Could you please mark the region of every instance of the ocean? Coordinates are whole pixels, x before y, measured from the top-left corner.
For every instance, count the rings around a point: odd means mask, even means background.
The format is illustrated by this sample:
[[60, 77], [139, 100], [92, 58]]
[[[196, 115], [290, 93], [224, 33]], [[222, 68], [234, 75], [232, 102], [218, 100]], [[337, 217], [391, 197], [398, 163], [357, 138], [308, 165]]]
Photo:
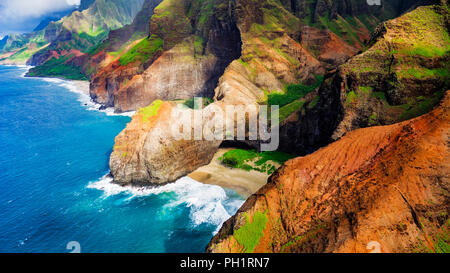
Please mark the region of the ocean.
[[56, 79], [32, 78], [23, 77], [28, 67], [0, 66], [0, 253], [67, 253], [72, 251], [73, 241], [81, 253], [142, 253], [203, 252], [209, 241], [227, 219], [243, 204], [243, 200], [236, 192], [216, 186], [202, 184], [186, 177], [165, 186], [150, 188], [120, 187], [110, 182], [108, 162], [115, 138], [131, 119], [126, 115], [114, 115], [109, 111], [98, 111], [96, 106], [70, 82]]

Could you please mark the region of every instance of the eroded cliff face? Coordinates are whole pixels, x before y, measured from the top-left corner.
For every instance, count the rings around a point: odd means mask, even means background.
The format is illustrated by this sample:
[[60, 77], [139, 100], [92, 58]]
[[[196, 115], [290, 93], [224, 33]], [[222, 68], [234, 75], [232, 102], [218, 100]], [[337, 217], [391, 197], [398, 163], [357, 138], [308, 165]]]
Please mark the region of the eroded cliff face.
[[[185, 175], [210, 162], [222, 142], [213, 138], [207, 140], [203, 131], [199, 138], [194, 139], [196, 128], [204, 129], [204, 125], [215, 116], [214, 107], [224, 110], [225, 105], [210, 105], [203, 109], [191, 109], [179, 103], [156, 100], [149, 106], [141, 109], [133, 116], [132, 120], [116, 139], [114, 149], [110, 159], [110, 167], [115, 183], [124, 184], [136, 184], [140, 185], [163, 184], [171, 182]], [[197, 121], [193, 121], [195, 116], [201, 114], [200, 127], [195, 127]], [[182, 135], [178, 136], [173, 132], [188, 133], [192, 136], [185, 139]], [[183, 119], [184, 123], [179, 123], [179, 119]]]
[[341, 99], [345, 114], [342, 121], [333, 136], [335, 139], [354, 129], [378, 125], [386, 125], [412, 118], [430, 111], [440, 100], [443, 95], [442, 91], [450, 87], [450, 49], [449, 28], [448, 24], [449, 12], [448, 8], [440, 6], [428, 6], [419, 8], [397, 19], [386, 22], [377, 29], [371, 48], [363, 53], [353, 58], [339, 69], [340, 86], [335, 86], [341, 89]]
[[441, 6], [423, 6], [396, 19], [385, 22], [378, 28], [369, 44], [370, 48], [352, 58], [338, 69], [327, 74], [324, 82], [315, 96], [315, 101], [308, 104], [285, 120], [281, 130], [282, 139], [281, 151], [294, 151], [300, 155], [305, 155], [338, 139], [352, 130], [373, 126], [391, 124], [413, 118], [428, 112], [441, 100], [444, 90], [450, 87], [449, 37], [448, 20], [448, 8]]
[[122, 56], [123, 53], [129, 50], [136, 45], [138, 41], [148, 36], [150, 25], [150, 20], [153, 14], [155, 7], [159, 5], [163, 0], [145, 0], [140, 11], [136, 15], [132, 23], [121, 28], [109, 32], [108, 38], [95, 48], [89, 51], [86, 63], [84, 63], [82, 69], [85, 74], [89, 76], [95, 75], [98, 71], [103, 69]]
[[450, 226], [448, 217], [450, 210], [449, 194], [450, 186], [449, 166], [450, 158], [450, 90], [438, 107], [428, 114], [412, 120], [388, 126], [360, 129], [348, 134], [338, 141], [310, 155], [291, 160], [269, 179], [269, 183], [258, 192], [249, 198], [236, 215], [226, 222], [208, 246], [207, 252], [337, 252], [364, 253], [373, 250], [367, 248], [373, 241], [384, 252], [443, 251], [439, 249], [440, 239], [447, 238]]
[[222, 0], [212, 5], [203, 1], [165, 1], [156, 8], [150, 24], [150, 32], [153, 38], [162, 40], [161, 51], [155, 51], [151, 58], [139, 59], [134, 59], [125, 64], [119, 58], [92, 78], [91, 92], [93, 99], [107, 106], [114, 106], [117, 112], [134, 110], [148, 105], [156, 99], [170, 100], [185, 99], [196, 97], [212, 97], [214, 89], [220, 76], [232, 60], [239, 58], [241, 50], [241, 41], [239, 32], [230, 14], [228, 5]]

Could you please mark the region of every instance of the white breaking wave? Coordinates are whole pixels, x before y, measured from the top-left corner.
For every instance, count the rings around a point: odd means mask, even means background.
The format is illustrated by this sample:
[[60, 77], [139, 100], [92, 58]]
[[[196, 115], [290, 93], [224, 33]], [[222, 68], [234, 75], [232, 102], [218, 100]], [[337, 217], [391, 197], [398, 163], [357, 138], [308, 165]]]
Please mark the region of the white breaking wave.
[[244, 201], [240, 200], [232, 200], [228, 205], [228, 212], [223, 203], [230, 200], [224, 189], [219, 186], [202, 184], [188, 177], [184, 177], [171, 184], [155, 187], [145, 187], [123, 186], [114, 184], [111, 176], [106, 175], [98, 181], [90, 183], [87, 187], [91, 189], [95, 189], [103, 191], [103, 198], [124, 193], [130, 195], [130, 198], [145, 196], [156, 195], [164, 193], [175, 193], [178, 197], [164, 206], [168, 208], [172, 208], [185, 204], [190, 210], [190, 217], [194, 227], [205, 223], [214, 224], [217, 228], [214, 233], [217, 233], [224, 222], [241, 207]]
[[89, 94], [86, 90], [82, 90], [72, 81], [60, 79], [50, 78], [41, 78], [45, 81], [61, 86], [78, 95], [78, 100], [82, 106], [86, 107], [90, 111], [97, 111], [102, 112], [109, 116], [127, 116], [132, 117], [136, 112], [119, 113], [121, 114], [114, 113], [114, 108], [109, 108], [102, 110], [98, 110], [102, 105], [94, 102], [91, 98]]

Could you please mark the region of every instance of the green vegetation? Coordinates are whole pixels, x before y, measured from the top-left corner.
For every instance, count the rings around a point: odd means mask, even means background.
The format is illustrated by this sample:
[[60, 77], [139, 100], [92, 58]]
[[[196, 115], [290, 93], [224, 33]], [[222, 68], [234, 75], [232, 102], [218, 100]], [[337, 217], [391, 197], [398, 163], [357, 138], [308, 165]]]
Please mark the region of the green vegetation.
[[272, 163], [284, 164], [288, 160], [294, 158], [294, 156], [280, 152], [276, 151], [272, 152], [267, 152], [257, 153], [256, 151], [252, 150], [235, 149], [225, 153], [219, 160], [225, 165], [233, 168], [237, 168], [242, 169], [248, 171], [253, 170], [258, 171], [264, 173], [271, 174], [276, 171], [277, 167]]
[[376, 112], [373, 112], [371, 116], [369, 118], [369, 126], [373, 126], [378, 124], [378, 117]]
[[195, 36], [194, 41], [194, 47], [195, 55], [199, 55], [203, 54], [204, 46], [204, 40], [203, 38], [199, 36]]
[[296, 236], [296, 237], [284, 245], [283, 245], [281, 249], [281, 253], [284, 253], [286, 249], [292, 246], [302, 239], [304, 237], [302, 236]]
[[322, 84], [323, 80], [323, 76], [316, 76], [316, 81], [313, 85], [295, 84], [286, 85], [284, 93], [273, 92], [268, 94], [268, 98], [267, 105], [276, 105], [280, 106], [280, 108], [304, 97], [308, 94], [313, 91]]
[[384, 92], [373, 92], [371, 95], [371, 97], [377, 98], [383, 101], [387, 101], [386, 98], [386, 96]]
[[279, 109], [279, 120], [282, 121], [286, 120], [291, 114], [297, 111], [303, 107], [305, 103], [305, 100], [297, 100]]
[[417, 79], [438, 78], [448, 78], [450, 77], [450, 73], [448, 69], [447, 68], [431, 69], [424, 68], [420, 68], [416, 67], [418, 68], [411, 68], [407, 70], [404, 70], [399, 73], [398, 74], [403, 78], [410, 78], [412, 77]]
[[9, 57], [8, 59], [15, 62], [20, 63], [26, 63], [33, 55], [34, 54], [40, 50], [46, 47], [48, 45], [42, 45], [42, 47], [40, 48], [34, 49], [30, 49], [27, 47], [25, 47], [20, 50], [14, 54]]
[[246, 220], [246, 224], [234, 232], [234, 236], [237, 241], [240, 245], [244, 247], [244, 252], [248, 253], [252, 253], [255, 249], [263, 235], [264, 230], [268, 222], [267, 211], [263, 213], [258, 211], [254, 213], [252, 222], [247, 213], [245, 213]]
[[184, 105], [191, 109], [198, 109], [200, 108], [199, 105], [197, 105], [199, 99], [201, 99], [202, 106], [203, 108], [207, 106], [212, 103], [213, 103], [213, 99], [209, 98], [192, 98], [183, 102], [183, 106]]
[[354, 102], [358, 96], [354, 91], [350, 91], [347, 95], [346, 102], [348, 104], [350, 104]]
[[120, 65], [124, 66], [130, 63], [139, 61], [140, 62], [144, 62], [152, 58], [158, 53], [162, 52], [163, 48], [164, 41], [156, 35], [151, 35], [151, 37], [144, 39], [122, 56], [119, 60]]
[[447, 221], [439, 231], [434, 234], [433, 233], [432, 244], [432, 249], [423, 242], [421, 242], [419, 246], [415, 249], [414, 248], [414, 252], [425, 253], [450, 253], [450, 220], [447, 220]]
[[330, 20], [328, 15], [323, 17], [319, 17], [320, 23], [325, 27], [333, 32], [337, 35], [345, 40], [351, 44], [358, 44], [362, 45], [363, 43], [357, 34], [357, 30], [361, 27], [353, 17], [348, 17], [347, 20], [340, 16], [338, 16], [337, 20]]
[[284, 253], [290, 247], [295, 245], [297, 248], [301, 248], [306, 244], [314, 240], [318, 237], [318, 234], [322, 232], [327, 228], [326, 224], [320, 221], [319, 221], [314, 224], [314, 225], [306, 234], [302, 235], [296, 236], [286, 244], [282, 245], [281, 249], [281, 253]]
[[439, 102], [442, 98], [444, 94], [444, 92], [440, 91], [442, 92], [437, 92], [431, 97], [425, 97], [421, 96], [416, 98], [415, 100], [408, 104], [400, 106], [401, 107], [405, 109], [404, 113], [400, 116], [400, 120], [408, 120], [425, 114], [431, 111]]
[[142, 116], [142, 119], [144, 123], [149, 121], [150, 118], [156, 116], [158, 112], [159, 109], [163, 103], [163, 101], [159, 100], [155, 100], [152, 104], [144, 108], [141, 108], [138, 113], [139, 114]]
[[61, 77], [72, 80], [88, 80], [88, 77], [82, 73], [81, 68], [72, 65], [65, 62], [74, 56], [71, 53], [70, 55], [58, 58], [54, 58], [37, 67], [30, 69], [28, 76], [36, 76], [41, 77], [39, 76], [54, 77]]
[[393, 53], [397, 53], [412, 56], [420, 56], [428, 58], [438, 57], [442, 57], [450, 52], [450, 37], [445, 25], [446, 20], [445, 15], [436, 12], [435, 8], [429, 7], [421, 7], [412, 12], [405, 14], [402, 20], [411, 25], [410, 29], [414, 31], [403, 37], [395, 39], [394, 42], [400, 45], [398, 49]]
[[314, 98], [315, 99], [308, 104], [308, 108], [311, 109], [315, 107], [319, 101], [320, 100], [320, 96], [318, 95]]

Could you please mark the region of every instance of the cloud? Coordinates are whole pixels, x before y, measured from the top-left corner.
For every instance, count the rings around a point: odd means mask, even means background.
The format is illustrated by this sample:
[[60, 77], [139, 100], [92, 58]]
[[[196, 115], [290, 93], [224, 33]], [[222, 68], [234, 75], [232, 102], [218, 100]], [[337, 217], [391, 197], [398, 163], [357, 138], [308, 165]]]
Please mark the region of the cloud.
[[74, 5], [79, 5], [80, 0], [32, 0], [34, 1], [26, 0], [0, 0], [0, 16], [1, 20], [8, 20], [12, 19], [19, 20], [23, 18], [27, 19], [31, 18], [35, 18], [39, 17], [48, 13], [60, 11], [65, 10], [69, 8]]
[[54, 12], [58, 12], [70, 9], [72, 6], [80, 4], [80, 0], [0, 0], [0, 35], [10, 32], [23, 32], [32, 30], [39, 22], [45, 16]]

